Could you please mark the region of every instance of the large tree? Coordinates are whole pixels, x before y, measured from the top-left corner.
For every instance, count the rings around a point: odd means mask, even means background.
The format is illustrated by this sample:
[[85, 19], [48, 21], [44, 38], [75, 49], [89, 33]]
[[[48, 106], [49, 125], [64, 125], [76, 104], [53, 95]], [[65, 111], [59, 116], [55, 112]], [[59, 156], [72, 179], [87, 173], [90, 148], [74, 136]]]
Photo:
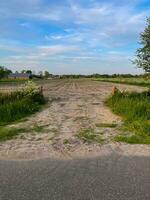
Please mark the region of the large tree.
[[12, 71], [2, 66], [0, 66], [0, 78], [4, 78], [5, 77], [12, 72]]
[[146, 72], [150, 72], [150, 17], [148, 18], [147, 19], [147, 24], [144, 31], [140, 34], [140, 43], [141, 47], [138, 49], [137, 49], [136, 53], [136, 57], [137, 57], [134, 61], [134, 62], [138, 67], [143, 69]]

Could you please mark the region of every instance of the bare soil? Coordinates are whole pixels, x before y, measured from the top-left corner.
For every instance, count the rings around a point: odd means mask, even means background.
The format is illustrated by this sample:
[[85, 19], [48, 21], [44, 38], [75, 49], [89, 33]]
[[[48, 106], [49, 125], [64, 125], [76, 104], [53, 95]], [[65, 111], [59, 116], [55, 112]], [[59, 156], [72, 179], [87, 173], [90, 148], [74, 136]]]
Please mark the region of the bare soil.
[[[139, 91], [139, 92], [145, 89], [144, 88], [135, 86], [128, 86], [120, 84], [105, 83], [84, 79], [80, 80], [52, 80], [41, 83], [44, 89], [44, 94], [48, 100], [48, 104], [39, 112], [31, 116], [22, 122], [11, 125], [9, 126], [25, 128], [25, 132], [8, 141], [0, 142], [0, 158], [7, 159], [37, 159], [42, 157], [69, 158], [74, 158], [84, 156], [90, 156], [115, 152], [120, 154], [143, 155], [150, 155], [150, 147], [146, 145], [131, 145], [112, 142], [112, 138], [115, 134], [119, 134], [119, 127], [122, 123], [120, 118], [112, 113], [104, 104], [105, 98], [111, 94], [113, 86], [117, 86], [120, 90]], [[77, 137], [79, 133], [86, 130], [90, 130], [96, 134], [101, 136], [102, 140], [100, 143], [94, 142], [89, 143], [83, 141]], [[117, 124], [115, 128], [97, 126], [101, 123], [112, 124]]]

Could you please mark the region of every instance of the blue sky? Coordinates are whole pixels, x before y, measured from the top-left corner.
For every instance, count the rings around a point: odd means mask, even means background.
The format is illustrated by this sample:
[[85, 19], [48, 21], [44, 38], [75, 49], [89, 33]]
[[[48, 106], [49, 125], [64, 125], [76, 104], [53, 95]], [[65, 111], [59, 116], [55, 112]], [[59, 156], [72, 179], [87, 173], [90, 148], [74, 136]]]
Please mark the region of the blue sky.
[[136, 68], [130, 61], [134, 56], [136, 48], [139, 47], [139, 33], [144, 29], [146, 22], [146, 17], [150, 16], [150, 0], [64, 0], [0, 0], [0, 64], [8, 67], [14, 70], [26, 69], [30, 68], [34, 71], [44, 70], [48, 70], [52, 73], [57, 74], [82, 73], [80, 74], [103, 73], [139, 73], [143, 71]]

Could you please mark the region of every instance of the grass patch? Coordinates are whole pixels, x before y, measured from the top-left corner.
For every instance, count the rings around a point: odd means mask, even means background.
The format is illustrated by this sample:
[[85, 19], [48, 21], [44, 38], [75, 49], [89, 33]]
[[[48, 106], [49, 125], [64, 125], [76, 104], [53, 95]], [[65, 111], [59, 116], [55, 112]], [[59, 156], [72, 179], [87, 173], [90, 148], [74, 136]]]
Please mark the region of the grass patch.
[[81, 131], [78, 135], [77, 133], [77, 137], [85, 142], [92, 143], [92, 142], [103, 143], [104, 141], [104, 139], [100, 136], [102, 135], [97, 134], [92, 130], [83, 130], [85, 131]]
[[118, 92], [106, 100], [106, 104], [111, 108], [114, 113], [119, 115], [123, 117], [124, 122], [123, 129], [126, 132], [130, 132], [131, 134], [124, 135], [126, 134], [124, 134], [115, 136], [114, 140], [117, 141], [125, 142], [133, 144], [150, 144], [150, 93], [149, 91], [147, 92], [138, 93], [134, 92], [130, 93], [126, 92], [122, 93]]
[[50, 131], [54, 133], [58, 133], [58, 128], [51, 128]]
[[0, 127], [0, 141], [8, 140], [11, 139], [20, 133], [22, 133], [26, 131], [26, 129], [22, 129], [12, 128], [13, 127], [10, 128], [6, 127], [8, 128], [4, 127]]
[[44, 132], [45, 132], [45, 125], [40, 125], [42, 126], [37, 125], [33, 127], [32, 131], [39, 132], [37, 133]]
[[97, 122], [96, 127], [99, 127], [106, 128], [104, 127], [109, 128], [113, 128], [117, 127], [117, 124], [107, 123], [98, 123]]
[[69, 144], [70, 143], [68, 139], [64, 139], [63, 144]]
[[79, 120], [83, 121], [81, 120], [86, 120], [90, 119], [86, 116], [79, 116], [75, 118], [74, 121], [81, 121]]
[[44, 96], [40, 93], [40, 91], [35, 88], [30, 88], [26, 87], [24, 90], [20, 91], [13, 92], [8, 94], [0, 94], [0, 124], [3, 125], [8, 123], [17, 121], [25, 117], [38, 111], [45, 102]]

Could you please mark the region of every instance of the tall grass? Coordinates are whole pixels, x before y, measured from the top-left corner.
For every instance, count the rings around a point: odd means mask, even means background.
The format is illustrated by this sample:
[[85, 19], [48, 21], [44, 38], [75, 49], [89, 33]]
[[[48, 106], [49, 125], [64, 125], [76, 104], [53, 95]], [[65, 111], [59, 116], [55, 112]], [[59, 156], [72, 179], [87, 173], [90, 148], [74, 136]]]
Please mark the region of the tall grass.
[[19, 129], [15, 128], [10, 127], [12, 128], [8, 127], [0, 127], [0, 141], [3, 141], [11, 139], [19, 134], [25, 132], [23, 131], [27, 131], [25, 129], [17, 128]]
[[38, 90], [34, 88], [25, 87], [27, 88], [23, 89], [25, 90], [13, 92], [9, 94], [0, 94], [0, 123], [1, 125], [9, 122], [13, 122], [22, 118], [37, 111], [38, 111], [41, 106], [41, 105], [45, 103], [45, 100], [43, 94]]
[[115, 137], [115, 140], [118, 141], [128, 142], [129, 143], [150, 144], [150, 92], [146, 92], [138, 93], [135, 92], [131, 93], [123, 92], [125, 93], [117, 92], [112, 96], [106, 100], [106, 104], [111, 107], [111, 108], [114, 113], [119, 115], [123, 117], [124, 123], [124, 130], [129, 133], [127, 134], [123, 134]]

